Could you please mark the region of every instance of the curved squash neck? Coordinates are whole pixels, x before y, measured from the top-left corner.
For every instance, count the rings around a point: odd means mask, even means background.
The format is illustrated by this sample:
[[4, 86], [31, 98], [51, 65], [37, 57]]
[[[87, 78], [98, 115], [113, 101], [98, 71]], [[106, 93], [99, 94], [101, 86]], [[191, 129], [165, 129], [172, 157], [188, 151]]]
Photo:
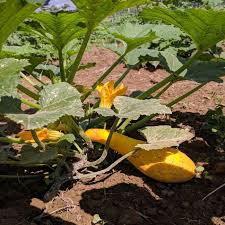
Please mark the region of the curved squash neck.
[[[110, 148], [123, 155], [133, 150], [137, 144], [141, 144], [146, 143], [143, 141], [134, 139], [118, 133], [114, 132], [110, 143]], [[97, 142], [102, 144], [106, 144], [107, 139], [109, 135], [109, 131], [104, 129], [90, 129], [85, 132], [86, 134], [92, 141]]]

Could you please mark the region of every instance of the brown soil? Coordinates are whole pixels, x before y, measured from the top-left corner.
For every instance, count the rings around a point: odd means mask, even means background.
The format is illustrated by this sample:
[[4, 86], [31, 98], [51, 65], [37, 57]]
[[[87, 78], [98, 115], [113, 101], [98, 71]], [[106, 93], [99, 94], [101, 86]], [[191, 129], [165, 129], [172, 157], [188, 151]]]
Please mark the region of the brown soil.
[[[192, 127], [196, 132], [196, 138], [190, 143], [185, 143], [180, 148], [185, 152], [199, 165], [204, 165], [206, 173], [198, 174], [199, 178], [196, 178], [189, 182], [181, 184], [165, 184], [154, 181], [140, 173], [131, 165], [127, 162], [120, 164], [111, 174], [103, 175], [100, 182], [96, 181], [86, 184], [80, 182], [68, 185], [51, 201], [45, 204], [42, 200], [43, 196], [47, 189], [44, 183], [32, 181], [26, 181], [18, 178], [16, 181], [0, 180], [0, 225], [36, 225], [40, 224], [49, 225], [89, 225], [93, 224], [122, 225], [225, 225], [225, 201], [224, 188], [202, 201], [202, 198], [222, 184], [224, 183], [225, 177], [224, 171], [218, 175], [215, 168], [216, 162], [224, 160], [224, 154], [214, 151], [199, 135], [199, 129], [202, 123], [202, 115], [206, 113], [209, 108], [213, 108], [218, 101], [225, 101], [225, 84], [217, 84], [212, 82], [205, 87], [176, 106], [173, 110], [176, 111], [173, 116], [172, 123], [179, 124]], [[92, 50], [85, 55], [84, 62], [90, 62], [95, 61], [99, 64], [94, 68], [79, 73], [76, 78], [77, 83], [89, 85], [116, 59], [116, 56], [107, 50], [94, 47]], [[168, 74], [164, 71], [160, 69], [153, 72], [148, 71], [143, 68], [138, 71], [132, 71], [125, 80], [124, 83], [129, 86], [129, 93], [138, 90], [145, 90], [150, 86], [158, 82]], [[187, 91], [197, 85], [193, 82], [186, 81], [177, 83], [170, 88], [162, 97], [162, 102], [167, 102], [179, 95]], [[121, 63], [108, 79], [116, 79], [125, 69]], [[92, 219], [97, 218], [96, 213], [101, 219], [94, 224]], [[42, 218], [38, 217], [45, 208], [45, 212]]]

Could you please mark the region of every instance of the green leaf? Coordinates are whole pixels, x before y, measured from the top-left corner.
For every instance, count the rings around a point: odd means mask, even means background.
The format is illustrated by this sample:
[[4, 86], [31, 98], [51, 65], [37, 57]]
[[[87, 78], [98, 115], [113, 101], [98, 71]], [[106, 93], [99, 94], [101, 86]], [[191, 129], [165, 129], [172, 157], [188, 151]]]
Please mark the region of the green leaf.
[[2, 46], [12, 32], [14, 32], [19, 24], [23, 22], [25, 18], [26, 18], [36, 10], [40, 5], [35, 3], [41, 3], [45, 2], [43, 0], [39, 1], [32, 1], [30, 0], [26, 2], [27, 1], [21, 0], [8, 0], [4, 2], [0, 2], [0, 12], [1, 10], [0, 19], [0, 51], [2, 47]]
[[39, 149], [37, 148], [35, 148], [30, 145], [24, 145], [22, 149], [20, 158], [20, 163], [23, 164], [36, 164], [47, 163], [56, 159], [58, 154], [56, 149], [52, 148], [48, 148], [44, 151], [39, 151]]
[[70, 143], [73, 143], [75, 140], [76, 139], [74, 135], [72, 134], [66, 134], [62, 136], [58, 141], [59, 142], [66, 141]]
[[196, 61], [189, 67], [187, 72], [185, 76], [184, 75], [184, 79], [188, 80], [192, 80], [197, 82], [200, 83], [205, 83], [210, 81], [214, 81], [220, 83], [221, 83], [224, 81], [220, 78], [223, 77], [225, 74], [225, 62], [214, 62], [200, 61]]
[[[182, 65], [183, 67], [183, 63], [179, 61], [178, 56], [177, 58], [177, 53], [173, 48], [169, 48], [164, 51], [160, 51], [160, 60], [165, 69], [170, 72], [174, 72], [178, 70]], [[185, 76], [187, 70], [186, 70], [181, 73], [181, 76]]]
[[180, 10], [172, 10], [165, 8], [155, 7], [151, 9], [146, 9], [141, 13], [142, 17], [148, 20], [153, 21], [155, 20], [162, 21], [165, 23], [172, 24], [177, 27], [178, 27], [185, 32], [190, 35], [197, 47], [199, 51], [204, 51], [216, 44], [220, 41], [224, 39], [225, 35], [225, 12], [221, 11], [201, 9], [187, 9], [182, 11]]
[[[18, 111], [18, 104], [5, 110], [2, 106], [7, 105], [11, 105], [11, 103], [0, 102], [0, 113], [5, 115], [7, 117], [16, 122], [24, 125], [25, 129], [29, 130], [33, 129], [37, 129], [54, 122], [64, 115], [68, 115], [80, 117], [84, 117], [84, 112], [82, 108], [82, 104], [80, 100], [80, 93], [73, 87], [67, 83], [62, 82], [57, 84], [45, 86], [40, 93], [40, 100], [39, 100], [41, 108], [40, 110], [33, 114], [24, 114], [23, 110]], [[3, 99], [6, 101], [8, 99]]]
[[142, 5], [148, 2], [147, 0], [72, 0], [85, 20], [88, 28], [90, 30], [94, 29], [97, 25], [107, 17], [113, 15], [113, 14], [122, 10], [136, 6]]
[[17, 96], [17, 90], [16, 88], [19, 82], [19, 79], [20, 73], [23, 69], [25, 66], [29, 65], [28, 61], [26, 60], [19, 60], [11, 58], [7, 58], [3, 59], [0, 59], [0, 81], [1, 79], [0, 86], [0, 100], [2, 96]]
[[126, 45], [126, 50], [125, 50], [127, 53], [142, 45], [146, 43], [152, 42], [153, 40], [157, 38], [157, 37], [154, 32], [151, 31], [151, 26], [148, 24], [143, 25], [130, 23], [129, 22], [118, 26], [117, 26], [109, 30], [109, 31], [114, 37], [123, 41]]
[[[28, 23], [30, 27], [27, 27], [28, 30], [33, 31], [35, 34], [45, 38], [47, 40], [53, 44], [55, 48], [59, 49], [63, 49], [70, 41], [83, 35], [85, 31], [84, 26], [85, 28], [85, 26], [81, 17], [79, 13], [61, 13], [53, 14], [45, 12], [35, 14], [30, 17], [34, 20], [32, 23]], [[26, 27], [27, 26], [22, 27], [26, 30]], [[34, 22], [34, 21], [38, 22], [38, 24]]]
[[162, 114], [170, 114], [172, 113], [169, 107], [168, 107], [164, 105], [160, 104], [160, 100], [157, 99], [141, 100], [129, 97], [123, 96], [117, 96], [114, 101], [114, 105], [118, 113], [115, 113], [113, 110], [104, 108], [99, 108], [95, 110], [98, 113], [104, 116], [116, 116], [120, 118], [130, 118], [134, 120], [137, 120], [141, 115]]
[[164, 125], [159, 125], [161, 126], [157, 126], [145, 127], [144, 129], [140, 130], [140, 132], [147, 140], [147, 144], [139, 144], [135, 147], [141, 148], [147, 150], [152, 150], [161, 149], [173, 146], [179, 146], [182, 142], [187, 141], [193, 138], [194, 136], [193, 134], [186, 130], [178, 128], [171, 128], [170, 126]]

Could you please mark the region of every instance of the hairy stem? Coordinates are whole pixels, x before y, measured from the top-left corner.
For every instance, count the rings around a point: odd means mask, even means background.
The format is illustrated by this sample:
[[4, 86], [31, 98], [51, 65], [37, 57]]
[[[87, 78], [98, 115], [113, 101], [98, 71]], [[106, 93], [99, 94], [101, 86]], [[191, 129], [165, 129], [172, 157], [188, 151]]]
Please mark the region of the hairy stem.
[[79, 66], [81, 61], [88, 44], [90, 37], [91, 37], [92, 29], [88, 29], [84, 38], [81, 46], [78, 53], [74, 63], [71, 68], [71, 70], [68, 77], [68, 83], [73, 83], [73, 81], [75, 77], [77, 70], [78, 72]]
[[45, 149], [45, 144], [39, 140], [38, 136], [35, 130], [31, 130], [31, 133], [34, 140], [36, 142], [40, 149], [46, 150]]
[[0, 144], [2, 142], [3, 143], [7, 143], [11, 144], [15, 143], [20, 144], [25, 142], [23, 141], [19, 138], [7, 137], [0, 137]]
[[40, 105], [29, 101], [23, 98], [20, 98], [21, 102], [26, 105], [30, 106], [32, 108], [39, 109], [42, 107]]
[[58, 49], [59, 62], [60, 68], [60, 74], [61, 80], [63, 83], [66, 79], [65, 76], [64, 61], [63, 54], [62, 53], [62, 49]]
[[40, 97], [41, 96], [31, 91], [22, 85], [20, 84], [18, 84], [17, 89], [25, 94], [30, 97], [33, 98], [33, 99], [38, 101]]

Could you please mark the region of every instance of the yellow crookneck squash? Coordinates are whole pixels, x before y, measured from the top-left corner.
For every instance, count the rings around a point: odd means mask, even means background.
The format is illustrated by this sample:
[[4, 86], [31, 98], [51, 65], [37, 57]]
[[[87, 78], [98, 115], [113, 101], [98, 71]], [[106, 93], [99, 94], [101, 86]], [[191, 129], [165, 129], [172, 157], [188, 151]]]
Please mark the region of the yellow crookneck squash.
[[[176, 183], [185, 182], [191, 179], [195, 176], [195, 165], [193, 161], [186, 155], [177, 149], [175, 148], [166, 148], [164, 149], [148, 151], [141, 149], [137, 151], [131, 156], [128, 159], [137, 169], [149, 177], [158, 181], [168, 183]], [[123, 155], [135, 149], [136, 144], [143, 144], [147, 142], [139, 140], [134, 139], [118, 133], [114, 132], [110, 144], [110, 148]], [[88, 137], [94, 142], [105, 144], [109, 135], [109, 131], [104, 129], [90, 129], [85, 132]]]

